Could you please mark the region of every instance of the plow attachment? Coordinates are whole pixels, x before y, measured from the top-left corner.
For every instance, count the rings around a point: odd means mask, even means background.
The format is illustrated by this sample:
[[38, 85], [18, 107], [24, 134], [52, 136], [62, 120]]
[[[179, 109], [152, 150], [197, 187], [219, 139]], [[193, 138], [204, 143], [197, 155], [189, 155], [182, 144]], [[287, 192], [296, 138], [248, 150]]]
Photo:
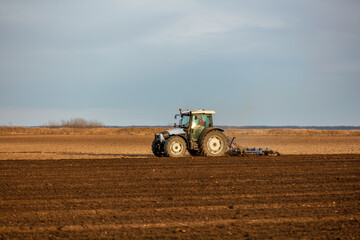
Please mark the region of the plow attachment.
[[229, 155], [232, 156], [242, 155], [242, 156], [246, 155], [250, 155], [269, 156], [280, 156], [280, 153], [267, 148], [263, 149], [264, 148], [248, 148], [240, 146], [239, 146], [234, 142], [235, 138], [234, 136], [232, 139], [226, 137], [228, 142], [229, 150]]

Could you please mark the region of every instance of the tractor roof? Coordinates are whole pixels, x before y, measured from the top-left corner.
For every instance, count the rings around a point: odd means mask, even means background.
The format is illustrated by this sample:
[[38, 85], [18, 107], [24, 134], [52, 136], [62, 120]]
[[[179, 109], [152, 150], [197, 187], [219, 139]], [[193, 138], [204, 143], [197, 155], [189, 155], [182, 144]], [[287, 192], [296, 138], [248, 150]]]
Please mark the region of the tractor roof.
[[181, 112], [181, 114], [190, 114], [190, 112], [193, 114], [215, 114], [215, 111], [211, 110], [197, 109], [199, 110], [193, 110], [189, 111], [189, 110]]

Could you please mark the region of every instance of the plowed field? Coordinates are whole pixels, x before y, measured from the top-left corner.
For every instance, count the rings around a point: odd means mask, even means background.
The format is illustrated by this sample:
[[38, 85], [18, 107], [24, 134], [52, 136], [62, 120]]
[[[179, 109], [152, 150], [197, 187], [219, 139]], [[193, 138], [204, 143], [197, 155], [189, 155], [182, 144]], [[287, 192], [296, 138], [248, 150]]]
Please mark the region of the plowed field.
[[117, 239], [156, 238], [206, 239], [210, 238], [225, 239], [301, 238], [310, 239], [317, 238], [329, 239], [360, 239], [360, 154], [318, 155], [308, 155], [285, 155], [278, 157], [227, 157], [219, 158], [189, 157], [177, 159], [165, 158], [144, 158], [78, 159], [37, 161], [33, 160], [10, 160], [0, 161], [0, 239], [56, 239], [60, 238], [85, 239], [113, 238]]

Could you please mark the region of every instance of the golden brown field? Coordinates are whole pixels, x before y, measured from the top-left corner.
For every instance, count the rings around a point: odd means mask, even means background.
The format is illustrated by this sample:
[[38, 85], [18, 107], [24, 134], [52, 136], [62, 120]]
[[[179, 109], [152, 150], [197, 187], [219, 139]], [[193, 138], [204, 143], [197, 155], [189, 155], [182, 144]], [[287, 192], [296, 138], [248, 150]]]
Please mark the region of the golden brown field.
[[[108, 128], [80, 129], [60, 128], [56, 129], [46, 128], [2, 127], [0, 129], [0, 160], [37, 159], [81, 159], [135, 157], [152, 157], [151, 144], [155, 133], [166, 129], [161, 128], [132, 128], [114, 129]], [[340, 131], [334, 130], [307, 130], [277, 129], [255, 130], [243, 130], [231, 129], [224, 131], [228, 137], [236, 137], [236, 143], [241, 146], [250, 147], [260, 147], [269, 148], [284, 154], [360, 154], [360, 130], [344, 130]]]

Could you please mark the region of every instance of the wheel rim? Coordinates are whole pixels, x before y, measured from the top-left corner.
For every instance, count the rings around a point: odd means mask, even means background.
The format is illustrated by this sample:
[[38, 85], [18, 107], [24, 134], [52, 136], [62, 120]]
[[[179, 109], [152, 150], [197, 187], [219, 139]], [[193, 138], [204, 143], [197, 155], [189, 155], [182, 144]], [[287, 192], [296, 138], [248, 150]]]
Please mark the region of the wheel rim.
[[208, 139], [207, 146], [207, 147], [210, 153], [215, 155], [222, 152], [223, 146], [223, 144], [222, 139], [216, 136], [212, 136]]
[[172, 153], [172, 154], [177, 155], [181, 154], [183, 150], [183, 144], [179, 141], [175, 141], [171, 144], [170, 149]]

